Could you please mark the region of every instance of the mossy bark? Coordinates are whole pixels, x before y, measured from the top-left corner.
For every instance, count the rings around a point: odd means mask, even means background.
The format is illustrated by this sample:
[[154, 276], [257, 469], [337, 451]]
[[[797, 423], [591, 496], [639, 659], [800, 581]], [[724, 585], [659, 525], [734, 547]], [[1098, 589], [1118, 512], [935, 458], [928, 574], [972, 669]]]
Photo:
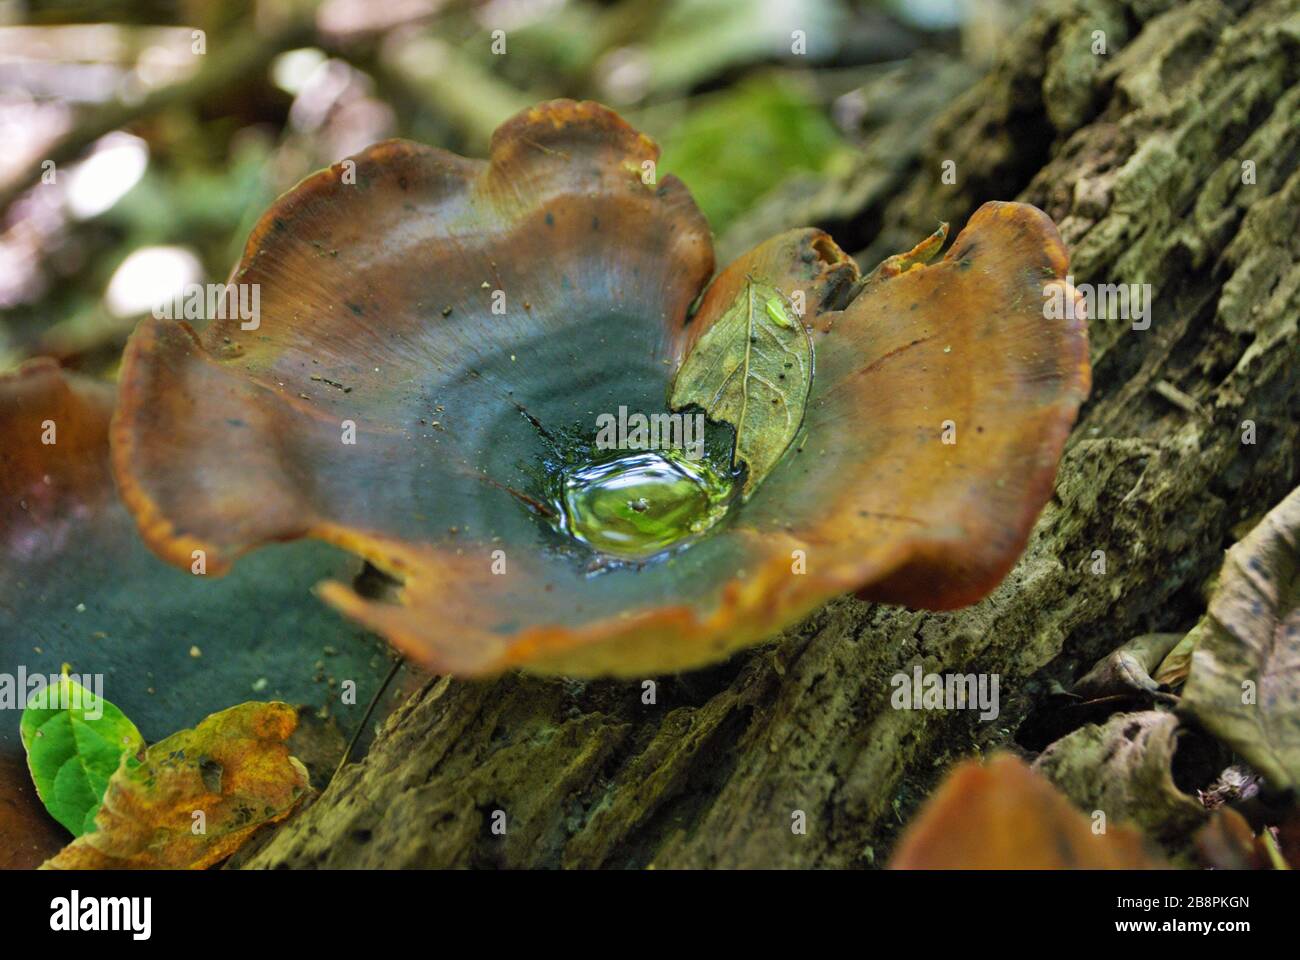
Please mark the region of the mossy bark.
[[[958, 226], [985, 200], [1019, 197], [1050, 212], [1073, 251], [1075, 283], [1149, 283], [1154, 297], [1149, 330], [1118, 319], [1090, 323], [1095, 386], [1060, 467], [1057, 488], [1020, 563], [991, 597], [971, 608], [943, 615], [837, 600], [780, 639], [710, 670], [657, 680], [655, 704], [643, 703], [643, 684], [506, 677], [491, 683], [433, 679], [392, 717], [364, 760], [344, 770], [325, 793], [251, 858], [250, 866], [616, 866], [866, 866], [882, 864], [902, 824], [953, 760], [1025, 739], [1023, 720], [1104, 654], [1138, 633], [1188, 629], [1204, 609], [1200, 586], [1218, 567], [1235, 525], [1268, 509], [1299, 481], [1300, 239], [1295, 230], [1300, 203], [1300, 1], [1079, 0], [1043, 5], [1008, 42], [1003, 60], [946, 106], [913, 118], [926, 133], [902, 146], [887, 174], [865, 166], [835, 182], [786, 191], [749, 221], [792, 226], [814, 219], [863, 244], [862, 266], [911, 246], [944, 218]], [[920, 664], [926, 671], [1000, 674], [1001, 714], [981, 723], [974, 712], [892, 710], [889, 677]], [[806, 834], [791, 831], [796, 810], [806, 815]], [[955, 163], [956, 183], [942, 182], [945, 160]], [[505, 812], [505, 835], [492, 832], [496, 810]], [[1091, 52], [1098, 29], [1105, 33], [1106, 54]], [[887, 131], [897, 115], [867, 116]], [[932, 89], [914, 99], [930, 111]]]

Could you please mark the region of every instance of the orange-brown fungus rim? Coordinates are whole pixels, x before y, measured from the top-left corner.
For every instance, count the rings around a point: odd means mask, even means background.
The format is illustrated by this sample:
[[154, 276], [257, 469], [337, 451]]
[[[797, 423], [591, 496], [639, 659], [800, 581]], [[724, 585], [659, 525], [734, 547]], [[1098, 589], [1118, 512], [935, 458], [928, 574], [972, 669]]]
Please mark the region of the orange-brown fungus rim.
[[[228, 572], [237, 557], [227, 557], [219, 546], [194, 536], [180, 533], [158, 505], [146, 492], [131, 468], [135, 455], [135, 436], [126, 424], [141, 403], [132, 387], [135, 380], [135, 368], [143, 351], [129, 349], [124, 353], [120, 369], [118, 398], [110, 426], [110, 458], [119, 496], [133, 518], [146, 545], [165, 561], [177, 566], [189, 566], [198, 550], [205, 556], [206, 569], [209, 575], [220, 576]], [[132, 335], [133, 339], [153, 336], [153, 331], [141, 323]], [[186, 324], [180, 324], [181, 329], [191, 338], [198, 350], [198, 335]]]
[[[988, 218], [1022, 223], [1026, 228], [1042, 232], [1043, 250], [1054, 276], [1045, 280], [1044, 289], [1057, 286], [1074, 305], [1064, 343], [1073, 346], [1076, 353], [1067, 366], [1073, 371], [1073, 381], [1044, 412], [1055, 411], [1052, 417], [1044, 417], [1051, 432], [1042, 436], [1041, 450], [1051, 454], [1043, 457], [1021, 502], [1020, 514], [1009, 526], [1016, 531], [1016, 537], [977, 566], [985, 575], [960, 589], [937, 589], [928, 581], [916, 579], [915, 572], [927, 560], [940, 568], [951, 553], [969, 551], [971, 543], [932, 536], [903, 538], [905, 560], [883, 576], [871, 576], [865, 570], [854, 576], [864, 584], [854, 590], [861, 599], [942, 611], [958, 609], [980, 601], [1001, 583], [1023, 554], [1040, 513], [1051, 498], [1061, 457], [1081, 406], [1091, 390], [1091, 371], [1084, 298], [1067, 282], [1070, 255], [1053, 221], [1042, 211], [1030, 204], [994, 201], [983, 204], [969, 219], [940, 260], [930, 263], [913, 263], [901, 273], [886, 276], [875, 282], [888, 283], [911, 274], [938, 269], [952, 269], [958, 267], [958, 238]], [[871, 294], [869, 285], [863, 295]], [[916, 249], [925, 247], [925, 240]]]
[[[417, 142], [396, 138], [377, 142], [346, 159], [308, 175], [276, 199], [255, 224], [229, 279], [234, 284], [254, 265], [269, 235], [291, 226], [298, 211], [336, 190], [344, 173], [373, 164], [383, 165], [395, 158], [421, 157], [462, 178], [468, 186], [476, 177], [508, 162], [513, 152], [523, 148], [554, 154], [564, 152], [524, 136], [540, 126], [554, 133], [570, 130], [583, 136], [600, 135], [643, 160], [657, 161], [661, 150], [654, 140], [633, 128], [620, 114], [596, 102], [562, 99], [543, 102], [508, 119], [492, 134], [488, 160], [468, 158]], [[253, 544], [233, 552], [199, 536], [181, 532], [146, 490], [132, 469], [136, 439], [127, 424], [135, 419], [143, 401], [137, 394], [137, 365], [154, 352], [157, 333], [142, 321], [136, 329], [120, 364], [118, 401], [110, 430], [111, 463], [119, 494], [138, 526], [143, 540], [159, 557], [177, 566], [189, 566], [196, 551], [203, 551], [210, 576], [224, 576], [239, 557], [262, 544]], [[359, 531], [344, 533], [325, 517], [307, 517], [294, 538], [313, 537], [352, 550], [388, 572], [386, 550], [371, 551], [372, 557], [352, 546], [369, 538]], [[643, 182], [640, 168], [627, 168], [628, 182], [653, 192], [686, 191], [675, 176], [663, 176], [654, 185]], [[210, 354], [204, 331], [196, 331], [187, 322], [177, 321], [175, 325], [189, 335], [194, 350]], [[704, 250], [703, 275], [711, 275], [715, 262], [711, 243]], [[708, 237], [707, 221], [692, 205], [696, 222], [688, 226]]]
[[[966, 582], [963, 591], [935, 597], [931, 581], [920, 581], [921, 597], [909, 595], [909, 577], [928, 566], [938, 566], [954, 544], [932, 530], [905, 535], [853, 561], [843, 554], [828, 567], [797, 577], [790, 576], [789, 559], [774, 552], [747, 577], [723, 583], [709, 611], [682, 604], [639, 608], [574, 627], [541, 624], [520, 629], [507, 637], [484, 639], [482, 657], [460, 649], [449, 654], [392, 611], [385, 612], [339, 583], [321, 584], [320, 593], [332, 605], [384, 635], [426, 666], [480, 676], [523, 664], [547, 672], [640, 674], [697, 666], [776, 632], [835, 596], [855, 590], [870, 598], [946, 609], [978, 600], [996, 585], [1015, 564], [1052, 489], [1058, 460], [1089, 381], [1086, 336], [1078, 337], [1074, 381], [1047, 410], [1039, 450], [1050, 452], [1031, 480], [1018, 517], [1008, 524], [1017, 535], [977, 565], [982, 577]], [[132, 474], [134, 436], [124, 425], [142, 399], [134, 393], [135, 365], [149, 345], [137, 342], [123, 361], [121, 399], [112, 426], [112, 460], [122, 496], [150, 546], [171, 563], [188, 565], [195, 550], [206, 551], [210, 573], [221, 573], [242, 550], [225, 557], [220, 547], [178, 530]], [[428, 610], [428, 600], [456, 583], [439, 582], [436, 566], [420, 560], [421, 544], [405, 544], [385, 534], [342, 526], [305, 511], [289, 536], [311, 536], [347, 549], [406, 581], [398, 596], [405, 611]], [[493, 138], [493, 155], [520, 146], [519, 132], [549, 117], [557, 130], [572, 119], [605, 123], [618, 137], [634, 137], [635, 148], [653, 159], [659, 153], [653, 143], [603, 106], [562, 101], [529, 110], [503, 125]], [[344, 166], [340, 164], [309, 177], [273, 205], [255, 226], [235, 277], [255, 259], [267, 234], [319, 191], [333, 189]], [[1056, 283], [1063, 283], [1069, 257], [1053, 225], [1040, 210], [1007, 203], [973, 215], [1024, 219], [1027, 226], [1040, 231]], [[403, 141], [386, 141], [357, 156], [368, 163], [414, 152], [434, 155], [451, 170], [483, 170], [483, 164]], [[907, 275], [950, 265], [950, 255], [933, 266], [918, 266], [882, 283], [906, 282]], [[764, 534], [789, 546], [805, 545], [799, 536]], [[819, 231], [800, 232], [823, 243], [830, 238]], [[204, 350], [199, 337], [186, 327], [195, 350]], [[831, 268], [845, 267], [837, 256]]]
[[[954, 550], [970, 553], [971, 545], [964, 540], [956, 543], [930, 532], [899, 537], [884, 550], [855, 563], [790, 577], [788, 552], [773, 551], [767, 564], [741, 582], [728, 581], [714, 609], [704, 613], [682, 604], [640, 610], [577, 627], [531, 626], [515, 634], [498, 659], [467, 671], [459, 664], [456, 672], [491, 674], [510, 667], [526, 666], [545, 672], [563, 673], [584, 670], [590, 654], [602, 645], [613, 647], [638, 639], [660, 648], [671, 642], [681, 659], [655, 662], [659, 669], [684, 669], [716, 660], [718, 651], [727, 652], [758, 641], [810, 612], [829, 599], [857, 589], [865, 598], [942, 610], [958, 608], [980, 600], [1001, 582], [1022, 554], [1036, 520], [1051, 495], [1060, 455], [1091, 381], [1082, 300], [1064, 281], [1069, 256], [1054, 226], [1042, 212], [1022, 204], [991, 204], [981, 209], [983, 217], [1012, 220], [1043, 232], [1044, 252], [1056, 276], [1046, 286], [1061, 284], [1077, 308], [1066, 340], [1078, 351], [1068, 365], [1074, 380], [1043, 413], [1052, 431], [1040, 436], [1040, 449], [1048, 453], [1031, 479], [1018, 516], [1008, 523], [1016, 535], [975, 566], [983, 575], [957, 588], [920, 580], [919, 596], [911, 598], [913, 569], [929, 563], [941, 568]], [[446, 666], [418, 632], [400, 626], [382, 631], [401, 649], [435, 667]], [[325, 584], [320, 594], [342, 611], [365, 622], [367, 603], [339, 584]], [[409, 578], [408, 587], [419, 586], [419, 562], [393, 562], [380, 541], [370, 543], [371, 551], [359, 551], [374, 563], [396, 566]], [[603, 672], [637, 676], [652, 671], [630, 656], [628, 662], [602, 661]], [[916, 265], [906, 272], [954, 268], [955, 244], [944, 259], [932, 265]], [[792, 231], [767, 243], [793, 237], [819, 239], [821, 231]], [[799, 537], [786, 537], [791, 547], [805, 544]], [[705, 642], [720, 635], [727, 641], [719, 646]], [[836, 260], [822, 274], [841, 266]]]
[[[67, 370], [51, 357], [37, 357], [25, 361], [13, 370], [0, 373], [0, 418], [18, 420], [31, 416], [55, 420], [57, 442], [52, 448], [44, 447], [40, 451], [58, 461], [61, 469], [81, 473], [87, 479], [95, 477], [103, 462], [114, 398], [114, 388], [111, 383]], [[52, 472], [49, 464], [17, 456], [21, 447], [16, 444], [0, 455], [0, 463], [9, 468], [0, 479], [0, 489], [35, 480]], [[97, 485], [91, 493], [97, 499], [105, 494], [105, 489]], [[71, 419], [59, 421], [59, 414]], [[41, 420], [33, 420], [34, 428]]]

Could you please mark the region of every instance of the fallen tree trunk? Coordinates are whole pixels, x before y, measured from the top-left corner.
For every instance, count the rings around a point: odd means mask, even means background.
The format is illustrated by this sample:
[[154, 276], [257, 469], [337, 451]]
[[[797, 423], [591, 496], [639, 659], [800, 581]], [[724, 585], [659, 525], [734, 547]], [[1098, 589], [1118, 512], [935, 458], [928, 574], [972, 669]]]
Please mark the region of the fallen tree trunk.
[[[983, 200], [1019, 197], [1050, 212], [1073, 251], [1075, 284], [1146, 283], [1152, 294], [1149, 322], [1099, 318], [1090, 322], [1095, 386], [1060, 468], [1057, 488], [1020, 563], [991, 597], [970, 609], [939, 615], [844, 600], [832, 603], [779, 640], [709, 670], [658, 679], [651, 704], [642, 683], [551, 680], [514, 675], [490, 683], [434, 678], [393, 715], [363, 761], [346, 768], [316, 802], [278, 832], [247, 866], [366, 866], [865, 866], [883, 863], [900, 826], [955, 759], [1015, 742], [1019, 726], [1052, 690], [1137, 633], [1188, 629], [1204, 609], [1199, 587], [1217, 568], [1234, 526], [1267, 510], [1298, 482], [1300, 243], [1295, 228], [1300, 202], [1300, 4], [1292, 0], [1162, 2], [1158, 0], [1080, 0], [1042, 7], [1023, 25], [992, 72], [926, 122], [929, 136], [891, 172], [899, 190], [851, 189], [880, 171], [862, 169], [840, 182], [786, 196], [786, 227], [814, 218], [865, 249], [863, 267], [916, 243], [942, 217], [959, 226]], [[982, 723], [974, 711], [893, 710], [890, 677], [919, 665], [926, 671], [1000, 675], [1000, 716]], [[791, 830], [798, 810], [806, 816], [806, 834]], [[1097, 30], [1104, 34], [1106, 53], [1093, 53]], [[957, 182], [941, 177], [949, 159]]]

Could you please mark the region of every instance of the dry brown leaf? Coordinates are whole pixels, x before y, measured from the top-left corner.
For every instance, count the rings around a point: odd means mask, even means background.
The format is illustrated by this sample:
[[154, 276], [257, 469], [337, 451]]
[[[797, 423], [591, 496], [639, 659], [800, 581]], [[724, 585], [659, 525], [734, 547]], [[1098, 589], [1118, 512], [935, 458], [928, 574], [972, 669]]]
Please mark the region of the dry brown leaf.
[[1151, 675], [1154, 682], [1171, 689], [1180, 688], [1186, 680], [1191, 667], [1192, 657], [1201, 637], [1206, 630], [1206, 618], [1203, 617], [1176, 645], [1172, 647]]
[[1099, 660], [1072, 688], [1072, 692], [1088, 700], [1112, 696], [1131, 696], [1156, 693], [1161, 684], [1153, 678], [1153, 673], [1168, 654], [1182, 638], [1182, 634], [1166, 633], [1153, 633], [1137, 636]]
[[[1189, 736], [1173, 713], [1152, 710], [1112, 715], [1105, 723], [1085, 725], [1049, 745], [1032, 767], [1083, 810], [1102, 810], [1111, 821], [1133, 823], [1150, 836], [1168, 842], [1184, 836], [1203, 822], [1208, 813], [1202, 804], [1178, 788], [1173, 777], [1173, 759], [1181, 739]], [[1219, 747], [1203, 735], [1188, 741], [1191, 750], [1201, 745], [1217, 755]]]
[[285, 742], [298, 723], [295, 709], [286, 704], [249, 702], [211, 715], [193, 729], [181, 731], [149, 747], [140, 761], [127, 757], [111, 779], [93, 832], [81, 836], [42, 866], [52, 869], [203, 869], [230, 856], [261, 826], [280, 820], [290, 813], [308, 789], [308, 772], [289, 752]]
[[1208, 613], [1197, 629], [1202, 632], [1195, 646], [1181, 706], [1203, 726], [1238, 753], [1277, 791], [1300, 790], [1300, 487], [1277, 505], [1251, 533], [1228, 551]]
[[1138, 869], [1164, 866], [1146, 853], [1141, 835], [1125, 827], [1108, 825], [1103, 833], [1094, 833], [1091, 821], [1051, 785], [1014, 756], [1000, 754], [985, 764], [973, 759], [955, 767], [909, 826], [890, 863], [890, 869]]

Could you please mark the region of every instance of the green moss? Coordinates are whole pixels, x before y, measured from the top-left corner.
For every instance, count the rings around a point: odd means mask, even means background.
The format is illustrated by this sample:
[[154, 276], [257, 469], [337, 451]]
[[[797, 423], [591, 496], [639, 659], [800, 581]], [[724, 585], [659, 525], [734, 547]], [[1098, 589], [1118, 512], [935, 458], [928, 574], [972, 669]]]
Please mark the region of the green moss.
[[694, 110], [663, 139], [661, 169], [682, 178], [715, 231], [719, 232], [789, 175], [798, 171], [821, 172], [843, 143], [828, 117], [797, 84], [783, 78], [755, 78], [708, 101], [704, 107]]

